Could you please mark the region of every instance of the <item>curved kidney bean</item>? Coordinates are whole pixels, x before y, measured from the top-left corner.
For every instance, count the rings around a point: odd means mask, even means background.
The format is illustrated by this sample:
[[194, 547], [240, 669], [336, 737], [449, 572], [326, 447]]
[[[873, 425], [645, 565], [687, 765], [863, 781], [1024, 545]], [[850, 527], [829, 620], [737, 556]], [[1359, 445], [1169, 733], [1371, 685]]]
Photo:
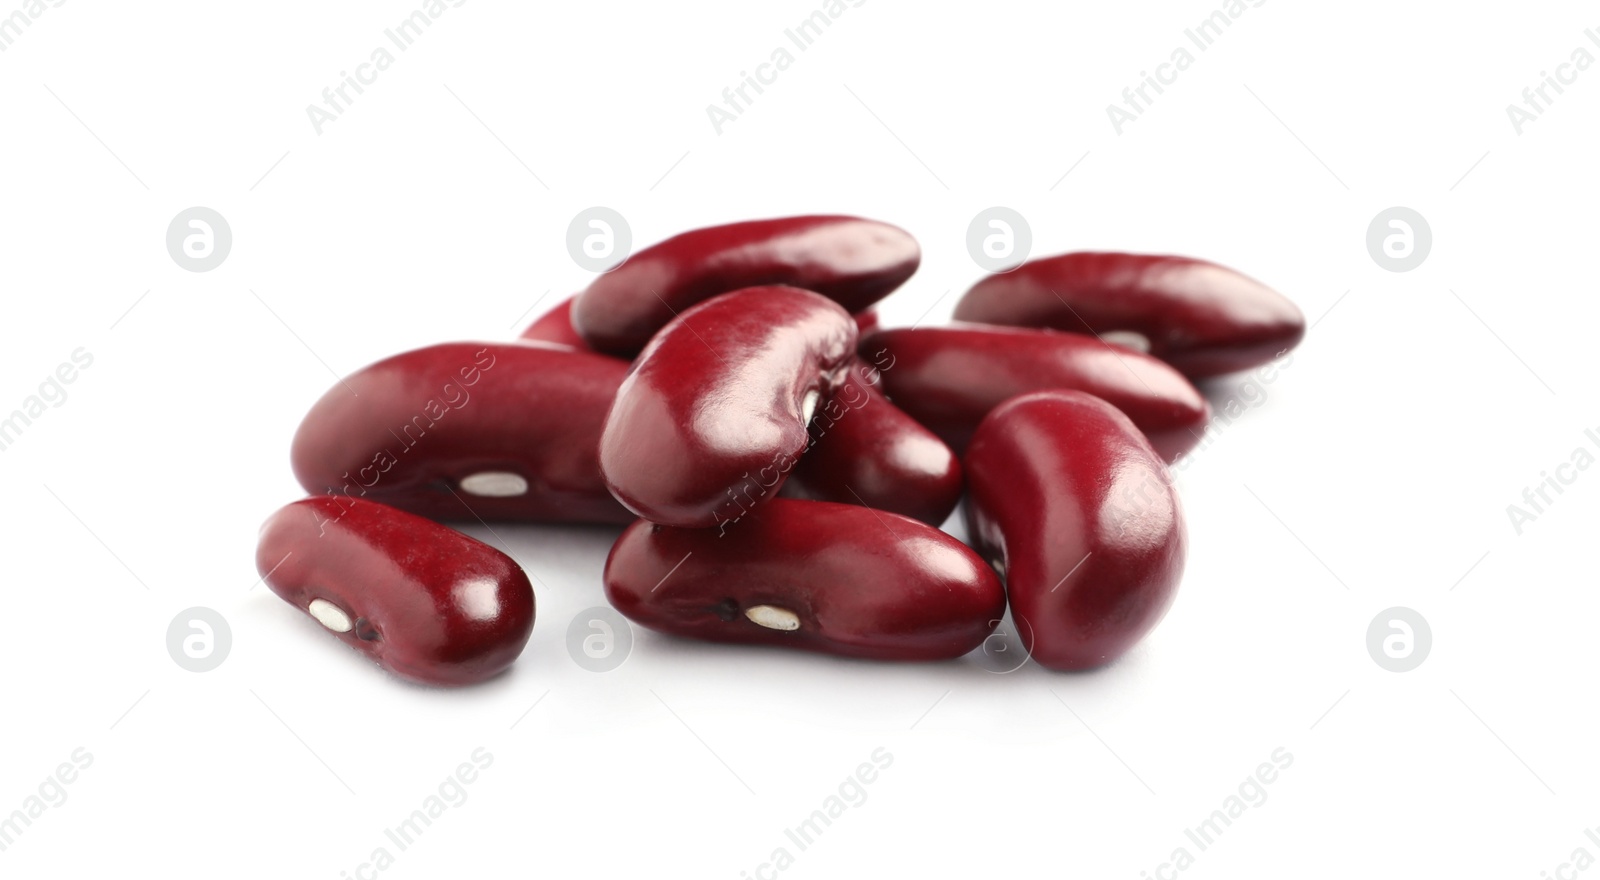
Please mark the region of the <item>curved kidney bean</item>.
[[884, 389], [896, 405], [938, 434], [958, 452], [963, 449], [980, 420], [996, 405], [1017, 394], [1054, 388], [1080, 389], [1105, 399], [1127, 414], [1169, 462], [1199, 443], [1210, 411], [1204, 397], [1180, 374], [1159, 360], [1078, 334], [967, 324], [942, 327], [883, 330], [861, 341], [862, 356], [893, 364], [882, 371]]
[[1291, 301], [1255, 280], [1221, 265], [1184, 257], [1117, 253], [1078, 252], [1030, 261], [1009, 272], [990, 276], [969, 289], [954, 311], [956, 320], [1095, 333], [1145, 350], [1195, 379], [1246, 369], [1264, 363], [1297, 345], [1305, 333], [1304, 315]]
[[629, 509], [651, 521], [675, 526], [708, 527], [738, 519], [746, 509], [774, 496], [808, 443], [807, 426], [815, 409], [830, 397], [852, 357], [857, 327], [842, 307], [816, 294], [795, 288], [772, 286], [745, 289], [717, 297], [688, 310], [661, 331], [641, 354], [617, 393], [599, 441], [600, 470], [614, 495]]
[[1181, 511], [1162, 462], [1126, 416], [1099, 398], [1073, 391], [1047, 391], [1018, 397], [993, 410], [978, 428], [965, 458], [969, 484], [968, 525], [976, 546], [1003, 570], [1012, 614], [1029, 655], [1050, 669], [1081, 670], [1109, 663], [1129, 649], [1159, 622], [1170, 604], [1183, 570], [1187, 538]]
[[958, 458], [943, 441], [889, 401], [876, 386], [880, 380], [875, 370], [859, 362], [827, 403], [819, 408], [810, 425], [813, 446], [804, 453], [783, 487], [783, 496], [855, 504], [900, 514], [937, 526], [945, 521], [959, 500], [963, 486]]
[[641, 349], [657, 331], [690, 306], [721, 293], [754, 286], [790, 285], [810, 290], [834, 300], [850, 312], [860, 312], [901, 285], [920, 263], [920, 247], [906, 231], [887, 224], [849, 216], [801, 216], [727, 224], [686, 232], [633, 254], [623, 265], [597, 278], [577, 299], [572, 311], [573, 324], [594, 350], [627, 356]]
[[639, 521], [625, 531], [612, 550], [603, 573], [607, 598], [627, 618], [656, 631], [706, 641], [775, 645], [845, 656], [890, 660], [937, 660], [959, 657], [983, 643], [1004, 613], [1004, 591], [982, 560], [953, 537], [914, 520], [853, 505], [779, 499], [753, 511], [747, 519], [720, 536], [716, 530], [672, 528]]
[[520, 339], [561, 345], [582, 350], [590, 350], [588, 345], [572, 326], [570, 314], [575, 295], [563, 301], [539, 317], [520, 334]]
[[308, 492], [366, 497], [435, 519], [627, 523], [633, 518], [611, 495], [602, 481], [596, 452], [606, 413], [629, 364], [602, 355], [535, 343], [460, 342], [437, 345], [394, 356], [360, 370], [331, 388], [306, 416], [293, 441], [291, 459], [297, 479]]
[[535, 620], [535, 597], [528, 578], [511, 558], [487, 545], [428, 520], [372, 501], [320, 496], [295, 502], [279, 510], [261, 528], [256, 565], [270, 589], [286, 601], [308, 614], [343, 641], [401, 677], [430, 684], [463, 685], [487, 679], [513, 663], [529, 639]]

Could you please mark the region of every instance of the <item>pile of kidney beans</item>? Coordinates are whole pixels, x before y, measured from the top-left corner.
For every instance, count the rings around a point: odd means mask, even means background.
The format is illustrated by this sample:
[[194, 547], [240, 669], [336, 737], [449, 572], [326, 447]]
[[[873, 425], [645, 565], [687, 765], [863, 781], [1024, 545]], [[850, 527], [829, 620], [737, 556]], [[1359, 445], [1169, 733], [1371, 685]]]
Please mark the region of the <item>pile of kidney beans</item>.
[[[1303, 314], [1280, 294], [1232, 270], [1196, 259], [1115, 253], [1074, 253], [1033, 260], [980, 281], [961, 298], [951, 326], [878, 329], [872, 306], [912, 276], [921, 250], [909, 233], [888, 224], [847, 216], [806, 216], [737, 223], [687, 232], [639, 252], [533, 323], [516, 342], [453, 342], [399, 354], [347, 376], [311, 408], [292, 443], [292, 469], [310, 497], [282, 508], [262, 528], [256, 563], [273, 591], [398, 676], [450, 686], [484, 680], [512, 664], [531, 636], [536, 605], [528, 577], [509, 556], [437, 522], [627, 523], [604, 568], [606, 597], [628, 619], [663, 633], [709, 641], [777, 645], [861, 658], [930, 661], [959, 657], [983, 644], [1009, 607], [1027, 655], [1051, 670], [1082, 670], [1110, 663], [1143, 637], [1169, 608], [1185, 561], [1186, 527], [1165, 466], [1200, 441], [1210, 409], [1190, 380], [1246, 369], [1285, 353], [1304, 336]], [[974, 551], [938, 528], [962, 497]]]

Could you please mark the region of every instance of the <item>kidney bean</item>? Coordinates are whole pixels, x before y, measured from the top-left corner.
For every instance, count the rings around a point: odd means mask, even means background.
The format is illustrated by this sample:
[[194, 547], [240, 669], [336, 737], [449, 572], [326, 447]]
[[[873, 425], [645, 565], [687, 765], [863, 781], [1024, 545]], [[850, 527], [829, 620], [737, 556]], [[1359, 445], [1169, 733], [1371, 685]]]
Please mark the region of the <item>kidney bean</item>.
[[853, 316], [858, 328], [858, 335], [863, 336], [880, 328], [880, 316], [874, 308], [857, 313]]
[[257, 569], [274, 593], [311, 616], [344, 642], [400, 677], [431, 684], [462, 685], [485, 680], [511, 665], [529, 640], [535, 620], [535, 596], [526, 574], [511, 558], [487, 545], [428, 520], [382, 504], [358, 499], [323, 496], [294, 502], [276, 512], [262, 527], [257, 552]]
[[1184, 564], [1187, 531], [1164, 465], [1130, 420], [1107, 402], [1077, 391], [1045, 391], [1017, 397], [994, 409], [980, 425], [964, 458], [969, 488], [968, 527], [976, 546], [1003, 571], [1012, 614], [1025, 647], [1043, 667], [1061, 670], [1087, 669], [1109, 663], [1124, 653], [1158, 623], [1172, 601]]
[[572, 326], [570, 313], [575, 296], [566, 299], [539, 317], [520, 334], [520, 339], [550, 343], [583, 350], [590, 350], [588, 345]]
[[849, 216], [800, 216], [729, 224], [689, 231], [637, 252], [621, 266], [599, 277], [578, 296], [572, 310], [573, 325], [595, 350], [630, 357], [678, 313], [712, 296], [743, 288], [771, 285], [790, 285], [810, 290], [836, 301], [849, 312], [860, 312], [902, 284], [920, 263], [920, 246], [906, 231], [884, 223]]
[[959, 500], [963, 486], [958, 458], [945, 443], [893, 404], [878, 389], [879, 371], [859, 362], [829, 401], [819, 408], [810, 425], [812, 445], [800, 459], [782, 489], [783, 496], [855, 504], [905, 515], [938, 527], [947, 518]]
[[872, 334], [859, 346], [863, 357], [891, 362], [893, 367], [882, 371], [884, 390], [896, 405], [936, 433], [957, 452], [963, 450], [980, 420], [996, 405], [1020, 393], [1055, 388], [1080, 389], [1105, 399], [1127, 414], [1169, 462], [1199, 442], [1210, 410], [1205, 398], [1180, 374], [1159, 360], [1078, 334], [970, 324], [957, 324], [943, 327], [891, 329]]
[[723, 535], [714, 530], [672, 528], [639, 521], [625, 531], [612, 550], [603, 573], [607, 598], [628, 619], [666, 634], [710, 641], [783, 646], [844, 656], [889, 660], [941, 660], [960, 656], [979, 646], [991, 633], [1004, 611], [1004, 590], [984, 562], [956, 539], [913, 519], [852, 505], [779, 498], [761, 507]]
[[807, 427], [816, 408], [830, 397], [853, 356], [857, 327], [842, 307], [812, 292], [770, 285], [721, 295], [690, 309], [661, 330], [641, 354], [618, 391], [599, 441], [600, 467], [607, 485], [624, 506], [655, 523], [708, 528], [738, 518], [746, 509], [775, 495], [809, 442]]
[[606, 413], [629, 364], [606, 356], [537, 343], [460, 342], [437, 345], [394, 356], [358, 371], [332, 387], [304, 418], [290, 451], [295, 474], [308, 493], [362, 496], [435, 519], [626, 523], [633, 517], [611, 496], [600, 476], [597, 448]]
[[1223, 266], [1186, 257], [1081, 251], [1027, 262], [1012, 271], [990, 276], [969, 289], [953, 313], [957, 320], [1096, 333], [1107, 339], [1137, 347], [1169, 363], [1193, 379], [1243, 370], [1269, 361], [1297, 345], [1305, 333], [1304, 315], [1290, 300], [1255, 280]]

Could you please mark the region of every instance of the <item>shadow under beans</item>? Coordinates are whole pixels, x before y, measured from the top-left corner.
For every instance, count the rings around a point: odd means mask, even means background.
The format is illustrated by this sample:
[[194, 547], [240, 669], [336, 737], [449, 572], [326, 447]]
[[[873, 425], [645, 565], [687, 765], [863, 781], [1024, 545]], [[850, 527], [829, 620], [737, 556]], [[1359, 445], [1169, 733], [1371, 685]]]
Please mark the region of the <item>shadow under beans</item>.
[[1073, 682], [1098, 678], [1117, 679], [1143, 665], [1141, 645], [1116, 661], [1093, 670], [1068, 672], [1046, 669], [1031, 658], [1016, 637], [1008, 617], [983, 644], [959, 658], [937, 661], [902, 661], [840, 656], [817, 651], [772, 645], [711, 642], [660, 633], [634, 624], [631, 663], [651, 664], [663, 669], [712, 663], [728, 667], [729, 674], [742, 678], [755, 674], [818, 674], [848, 673], [852, 681], [864, 683], [870, 678], [884, 685], [897, 687], [921, 683], [930, 684], [1001, 679], [1030, 681], [1030, 685]]
[[[446, 685], [421, 682], [398, 675], [328, 631], [322, 624], [262, 586], [246, 599], [250, 606], [249, 613], [271, 627], [287, 635], [281, 649], [294, 651], [304, 663], [302, 668], [321, 670], [315, 677], [295, 679], [291, 676], [275, 682], [279, 684], [295, 683], [313, 690], [344, 689], [352, 678], [368, 676], [388, 687], [415, 694], [442, 697], [468, 706], [488, 695], [526, 691], [533, 676], [526, 670], [519, 671], [520, 663], [514, 663], [504, 671], [482, 681], [466, 685]], [[379, 697], [350, 697], [357, 703]]]

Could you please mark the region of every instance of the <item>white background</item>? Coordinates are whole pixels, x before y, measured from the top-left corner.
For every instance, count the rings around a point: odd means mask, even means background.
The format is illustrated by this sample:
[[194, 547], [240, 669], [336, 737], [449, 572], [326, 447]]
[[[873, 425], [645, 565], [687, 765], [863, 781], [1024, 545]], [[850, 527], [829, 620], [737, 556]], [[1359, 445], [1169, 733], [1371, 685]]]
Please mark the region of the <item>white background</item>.
[[[4, 877], [82, 876], [149, 863], [171, 876], [422, 877], [481, 875], [767, 877], [1000, 876], [1155, 877], [1179, 845], [1195, 857], [1181, 877], [1554, 876], [1600, 821], [1594, 715], [1597, 469], [1590, 469], [1518, 535], [1505, 510], [1600, 428], [1594, 373], [1598, 71], [1587, 71], [1519, 136], [1504, 111], [1600, 27], [1592, 6], [1570, 1], [1477, 12], [1442, 4], [1264, 2], [1240, 19], [1120, 136], [1105, 113], [1218, 5], [1210, 0], [1116, 4], [866, 2], [845, 13], [720, 136], [705, 113], [819, 4], [463, 4], [446, 12], [319, 136], [305, 113], [420, 3], [115, 4], [75, 0], [45, 11], [0, 57], [1, 413], [18, 406], [80, 346], [94, 362], [0, 457], [6, 572], [0, 621], [0, 815], [18, 808], [80, 746], [94, 761], [0, 856]], [[966, 225], [980, 209], [1004, 204], [1029, 219], [1036, 254], [1096, 248], [1189, 253], [1233, 265], [1287, 293], [1315, 324], [1291, 365], [1181, 473], [1192, 555], [1174, 608], [1153, 636], [1115, 667], [1087, 675], [989, 671], [979, 662], [900, 666], [676, 642], [642, 631], [620, 670], [586, 673], [568, 657], [567, 625], [601, 597], [609, 528], [496, 527], [539, 586], [536, 634], [510, 675], [451, 693], [395, 681], [253, 582], [257, 525], [298, 494], [286, 456], [298, 419], [338, 376], [395, 352], [443, 340], [504, 338], [590, 278], [566, 255], [566, 224], [592, 204], [621, 211], [640, 246], [697, 225], [809, 212], [855, 213], [904, 225], [923, 242], [922, 270], [883, 307], [889, 325], [941, 320], [980, 273], [965, 250]], [[189, 273], [166, 254], [167, 223], [194, 204], [218, 209], [232, 225], [233, 253], [214, 272]], [[1416, 672], [1385, 672], [1366, 653], [1367, 624], [1389, 606], [1413, 607], [1432, 624], [1433, 652]], [[1386, 272], [1366, 252], [1368, 222], [1393, 204], [1420, 210], [1434, 233], [1433, 253], [1415, 272]], [[232, 624], [232, 652], [215, 672], [190, 673], [167, 656], [167, 624], [189, 606], [212, 607]], [[403, 853], [384, 837], [481, 746], [494, 763]], [[1280, 746], [1294, 763], [1203, 853], [1186, 837]], [[785, 837], [880, 747], [894, 763], [804, 852]], [[1215, 403], [1250, 392], [1237, 378], [1207, 387]], [[395, 862], [381, 873], [359, 867], [386, 844]], [[762, 868], [783, 845], [795, 863]]]

